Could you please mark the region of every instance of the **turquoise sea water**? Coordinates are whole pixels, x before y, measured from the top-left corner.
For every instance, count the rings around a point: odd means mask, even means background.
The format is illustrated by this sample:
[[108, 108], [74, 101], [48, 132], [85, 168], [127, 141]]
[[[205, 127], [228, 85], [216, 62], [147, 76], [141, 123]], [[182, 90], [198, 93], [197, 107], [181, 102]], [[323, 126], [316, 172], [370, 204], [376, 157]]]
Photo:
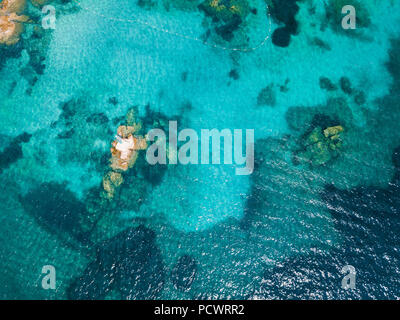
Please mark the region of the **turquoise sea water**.
[[[246, 1], [256, 12], [249, 15], [230, 41], [226, 41], [213, 32], [214, 22], [197, 8], [200, 1], [166, 0], [161, 1], [83, 0], [78, 4], [74, 1], [53, 1], [57, 14], [56, 29], [39, 32], [31, 24], [27, 27], [19, 44], [12, 48], [0, 48], [0, 180], [3, 187], [0, 204], [0, 299], [137, 299], [340, 298], [396, 298], [400, 297], [399, 209], [400, 79], [400, 5], [394, 1], [354, 1], [362, 22], [357, 30], [342, 30], [335, 19], [339, 1]], [[179, 128], [206, 129], [255, 129], [255, 172], [248, 176], [237, 176], [232, 165], [172, 165], [161, 168], [148, 167], [142, 153], [136, 166], [124, 174], [124, 182], [114, 200], [106, 203], [100, 201], [101, 181], [107, 171], [110, 145], [127, 112], [135, 105], [146, 130], [161, 118], [178, 121]], [[295, 158], [313, 127], [343, 125], [342, 146], [337, 155], [322, 165], [299, 163]], [[298, 5], [294, 18], [298, 27], [287, 46], [277, 46], [273, 33]], [[356, 268], [358, 281], [355, 291], [341, 289], [341, 268], [349, 264]], [[41, 285], [43, 265], [53, 265], [57, 272], [57, 290], [44, 290]], [[257, 47], [267, 35], [267, 40], [258, 50], [243, 52], [231, 49]], [[27, 13], [39, 19], [40, 11], [29, 5]], [[329, 79], [331, 86], [327, 88], [320, 79]]]

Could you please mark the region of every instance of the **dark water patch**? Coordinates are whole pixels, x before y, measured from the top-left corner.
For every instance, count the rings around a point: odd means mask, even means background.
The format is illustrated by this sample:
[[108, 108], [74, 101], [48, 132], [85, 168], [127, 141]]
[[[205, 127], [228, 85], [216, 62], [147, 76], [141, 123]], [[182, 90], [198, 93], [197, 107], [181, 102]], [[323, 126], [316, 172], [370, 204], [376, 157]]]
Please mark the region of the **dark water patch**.
[[394, 151], [392, 157], [392, 161], [396, 169], [400, 169], [400, 146], [398, 146]]
[[[262, 283], [257, 290], [256, 297], [264, 299], [303, 299], [318, 300], [322, 299], [326, 300], [369, 299], [398, 299], [400, 293], [398, 289], [398, 270], [382, 257], [368, 256], [363, 253], [348, 252], [343, 249], [333, 249], [325, 252], [310, 253], [303, 256], [299, 256], [289, 259], [270, 270], [265, 270]], [[356, 273], [356, 285], [355, 289], [344, 289], [342, 286], [342, 280], [349, 272], [342, 272], [342, 268], [348, 265], [355, 267]], [[393, 263], [398, 263], [398, 259], [390, 261]]]
[[186, 82], [187, 81], [188, 73], [187, 71], [183, 72], [182, 72], [181, 76], [181, 80], [184, 82]]
[[21, 53], [24, 48], [22, 41], [19, 41], [18, 43], [12, 46], [0, 45], [0, 70], [3, 68], [5, 63], [7, 59], [12, 58], [19, 58], [21, 57]]
[[87, 216], [88, 214], [84, 203], [78, 200], [73, 192], [68, 189], [65, 184], [51, 183], [43, 183], [38, 188], [31, 190], [24, 196], [20, 196], [20, 201], [25, 211], [35, 218], [36, 221], [50, 232], [57, 234], [61, 236], [65, 233], [70, 235], [79, 241], [86, 241], [86, 235], [80, 227], [79, 222], [82, 216]]
[[155, 233], [143, 226], [135, 228], [130, 228], [103, 242], [96, 250], [96, 259], [89, 264], [81, 276], [73, 281], [68, 289], [67, 294], [70, 299], [103, 299], [114, 289], [118, 290], [122, 299], [156, 299], [159, 295], [163, 288], [164, 283], [165, 271], [160, 251], [155, 242]]
[[234, 16], [230, 21], [223, 25], [215, 28], [216, 34], [218, 34], [223, 39], [228, 42], [232, 40], [234, 36], [234, 33], [239, 27], [242, 23], [243, 22], [240, 16]]
[[180, 110], [180, 114], [184, 114], [185, 112], [189, 112], [193, 110], [193, 105], [191, 101], [187, 100], [185, 101], [181, 104], [181, 105], [179, 109]]
[[285, 116], [287, 122], [290, 129], [296, 132], [300, 132], [304, 133], [304, 129], [312, 130], [316, 126], [323, 126], [327, 127], [340, 124], [346, 127], [351, 127], [353, 123], [353, 114], [345, 99], [341, 98], [330, 98], [326, 105], [311, 107], [291, 107], [286, 111]]
[[60, 115], [60, 119], [63, 119], [68, 120], [75, 116], [77, 112], [77, 109], [81, 103], [75, 99], [71, 99], [67, 101], [60, 104], [60, 109], [61, 107], [62, 112]]
[[288, 77], [283, 84], [279, 85], [279, 88], [280, 92], [285, 93], [289, 91], [289, 86], [290, 80]]
[[141, 171], [146, 165], [145, 161], [142, 156], [136, 163], [134, 167], [124, 174], [124, 184], [121, 186], [119, 196], [115, 201], [117, 201], [119, 210], [124, 211], [122, 210], [133, 211], [138, 212], [141, 206], [145, 200], [149, 191], [149, 181], [143, 175]]
[[[143, 130], [147, 132], [152, 129], [157, 128], [162, 129], [168, 140], [169, 134], [169, 121], [177, 121], [179, 126], [182, 122], [182, 116], [184, 113], [192, 108], [191, 104], [183, 104], [181, 110], [181, 115], [169, 117], [164, 114], [160, 112], [155, 111], [151, 109], [150, 105], [146, 105], [146, 111], [145, 115], [143, 119]], [[136, 164], [141, 174], [148, 182], [154, 186], [161, 183], [168, 167], [168, 164], [159, 164], [151, 165], [143, 158], [141, 159], [139, 158]], [[168, 143], [167, 146], [168, 149]]]
[[119, 117], [114, 118], [113, 117], [112, 122], [114, 126], [120, 125], [124, 122], [125, 118], [125, 116], [121, 116]]
[[74, 135], [75, 131], [73, 128], [72, 129], [66, 130], [58, 134], [57, 137], [59, 139], [68, 139], [72, 137]]
[[57, 121], [50, 126], [58, 131], [57, 139], [58, 159], [60, 164], [79, 163], [85, 166], [90, 165], [91, 169], [101, 172], [104, 170], [103, 161], [104, 154], [109, 152], [107, 146], [110, 142], [114, 133], [115, 128], [111, 128], [111, 124], [108, 117], [103, 112], [93, 113], [91, 111], [92, 103], [87, 96], [83, 95], [78, 97], [74, 97], [64, 102], [59, 105], [61, 112]]
[[397, 94], [400, 90], [400, 39], [393, 39], [391, 42], [391, 47], [388, 52], [389, 57], [389, 61], [386, 64], [386, 66], [393, 79], [393, 82], [391, 90], [393, 94]]
[[[299, 212], [307, 210], [313, 210], [312, 206], [308, 206], [304, 200], [305, 192], [308, 186], [301, 178], [297, 172], [290, 168], [285, 156], [288, 149], [288, 136], [280, 140], [270, 138], [257, 140], [255, 146], [255, 156], [254, 171], [251, 176], [251, 187], [249, 195], [247, 198], [243, 217], [240, 223], [240, 227], [261, 240], [265, 237], [262, 234], [274, 228], [275, 220], [272, 218], [278, 214], [272, 209], [276, 206], [280, 206], [279, 216], [284, 217], [287, 212], [291, 212], [289, 216], [295, 214], [294, 211]], [[281, 191], [284, 187], [285, 191]]]
[[166, 164], [159, 164], [151, 165], [142, 157], [137, 160], [137, 161], [135, 165], [142, 176], [143, 176], [145, 180], [153, 186], [160, 185], [163, 180], [165, 174], [168, 169], [168, 165]]
[[400, 134], [397, 129], [400, 122], [400, 113], [397, 106], [400, 105], [400, 55], [400, 39], [393, 39], [391, 42], [391, 46], [388, 52], [389, 59], [386, 65], [387, 69], [392, 77], [393, 81], [391, 86], [387, 95], [375, 101], [375, 105], [378, 107], [376, 111], [370, 110], [366, 110], [365, 113], [367, 116], [367, 127], [371, 129], [372, 132], [370, 138], [375, 144], [384, 144], [386, 149], [389, 146], [396, 146], [400, 144]]
[[[331, 213], [335, 227], [341, 235], [342, 242], [339, 247], [321, 252], [317, 251], [304, 255], [291, 258], [285, 261], [271, 270], [265, 270], [263, 281], [258, 291], [263, 298], [306, 299], [398, 299], [400, 295], [400, 254], [398, 249], [400, 224], [400, 182], [396, 177], [399, 171], [396, 171], [392, 183], [386, 188], [380, 188], [363, 186], [347, 190], [341, 190], [331, 185], [327, 185], [320, 196], [322, 200]], [[342, 272], [342, 268], [347, 265], [352, 265], [356, 271], [356, 288], [346, 290], [342, 288], [342, 278], [349, 273]], [[399, 169], [399, 147], [393, 152], [393, 164]]]
[[11, 140], [9, 145], [1, 152], [0, 153], [0, 174], [14, 163], [23, 157], [22, 147], [22, 143], [28, 143], [32, 135], [29, 134], [25, 132], [20, 135], [16, 137]]
[[174, 283], [175, 288], [181, 291], [186, 291], [190, 290], [192, 284], [195, 278], [197, 271], [197, 264], [196, 260], [192, 257], [188, 255], [184, 255], [179, 258], [177, 262], [173, 268], [171, 272], [171, 278], [173, 285]]
[[149, 10], [150, 9], [154, 7], [157, 3], [156, 1], [150, 0], [137, 0], [137, 5], [142, 8], [145, 9]]
[[[289, 259], [271, 270], [266, 270], [264, 274], [263, 283], [260, 287], [263, 298], [300, 299], [398, 299], [400, 295], [400, 256], [396, 248], [400, 238], [397, 232], [400, 226], [398, 209], [392, 210], [388, 204], [393, 201], [397, 203], [397, 209], [400, 204], [398, 197], [389, 191], [361, 188], [357, 190], [342, 191], [329, 187], [325, 192], [326, 204], [335, 208], [331, 212], [335, 220], [336, 226], [341, 233], [344, 242], [339, 249], [333, 249], [322, 252], [315, 252]], [[342, 279], [348, 273], [341, 273], [342, 268], [347, 265], [352, 265], [356, 271], [356, 288], [348, 290], [342, 289]], [[397, 197], [396, 201], [393, 197]]]

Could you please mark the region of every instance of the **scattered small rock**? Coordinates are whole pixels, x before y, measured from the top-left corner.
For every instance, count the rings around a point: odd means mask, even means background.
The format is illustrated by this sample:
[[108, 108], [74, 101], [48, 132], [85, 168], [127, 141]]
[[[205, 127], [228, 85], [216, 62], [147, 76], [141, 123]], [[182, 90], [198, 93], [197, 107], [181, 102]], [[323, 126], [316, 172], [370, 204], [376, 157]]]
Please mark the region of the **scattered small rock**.
[[340, 85], [343, 92], [349, 95], [351, 95], [353, 91], [352, 86], [351, 88], [351, 83], [349, 79], [350, 78], [345, 77], [341, 77], [340, 80]]
[[319, 81], [320, 87], [320, 88], [328, 91], [332, 91], [337, 90], [337, 86], [334, 84], [333, 84], [331, 80], [325, 77], [320, 77]]
[[236, 69], [232, 69], [229, 73], [229, 77], [235, 80], [238, 80], [239, 78], [239, 74]]
[[118, 101], [116, 97], [111, 97], [108, 99], [108, 103], [112, 104], [113, 105], [117, 105], [118, 103]]
[[260, 91], [257, 98], [257, 105], [260, 106], [265, 105], [274, 106], [276, 103], [276, 95], [274, 91], [273, 86], [271, 83], [270, 85], [269, 85]]

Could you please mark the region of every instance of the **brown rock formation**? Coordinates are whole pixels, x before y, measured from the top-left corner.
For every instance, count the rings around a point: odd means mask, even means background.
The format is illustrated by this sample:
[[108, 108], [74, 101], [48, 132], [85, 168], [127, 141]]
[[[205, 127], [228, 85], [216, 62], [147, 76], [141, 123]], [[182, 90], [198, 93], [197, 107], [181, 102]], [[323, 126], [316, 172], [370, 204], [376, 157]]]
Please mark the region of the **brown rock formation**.
[[26, 0], [3, 0], [1, 3], [1, 8], [0, 10], [4, 10], [7, 13], [14, 13], [19, 14], [23, 12], [25, 10], [26, 6]]
[[111, 171], [106, 174], [103, 178], [103, 188], [106, 193], [106, 197], [109, 199], [113, 199], [117, 187], [121, 185], [123, 181], [122, 172], [126, 171], [133, 166], [136, 161], [139, 154], [137, 151], [147, 149], [147, 142], [145, 138], [138, 135], [133, 135], [141, 129], [141, 122], [134, 122], [135, 116], [133, 108], [127, 113], [126, 120], [127, 125], [120, 125], [117, 130], [116, 140], [112, 141], [110, 164]]
[[24, 29], [23, 23], [29, 21], [29, 17], [22, 15], [18, 15], [25, 9], [26, 5], [26, 0], [3, 0], [0, 5], [0, 44], [10, 45], [14, 45], [20, 40], [20, 36]]

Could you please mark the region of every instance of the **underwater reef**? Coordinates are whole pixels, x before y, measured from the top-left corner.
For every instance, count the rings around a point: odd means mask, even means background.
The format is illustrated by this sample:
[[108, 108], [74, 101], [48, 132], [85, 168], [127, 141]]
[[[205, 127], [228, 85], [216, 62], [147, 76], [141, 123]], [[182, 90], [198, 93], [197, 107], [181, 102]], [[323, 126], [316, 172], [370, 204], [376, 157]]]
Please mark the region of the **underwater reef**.
[[276, 21], [280, 24], [283, 24], [283, 27], [280, 27], [275, 30], [272, 35], [272, 43], [277, 46], [281, 47], [285, 47], [289, 46], [291, 37], [292, 35], [296, 35], [298, 27], [298, 24], [295, 17], [300, 7], [297, 4], [298, 0], [272, 0], [268, 2], [269, 6], [271, 15], [275, 21]]

